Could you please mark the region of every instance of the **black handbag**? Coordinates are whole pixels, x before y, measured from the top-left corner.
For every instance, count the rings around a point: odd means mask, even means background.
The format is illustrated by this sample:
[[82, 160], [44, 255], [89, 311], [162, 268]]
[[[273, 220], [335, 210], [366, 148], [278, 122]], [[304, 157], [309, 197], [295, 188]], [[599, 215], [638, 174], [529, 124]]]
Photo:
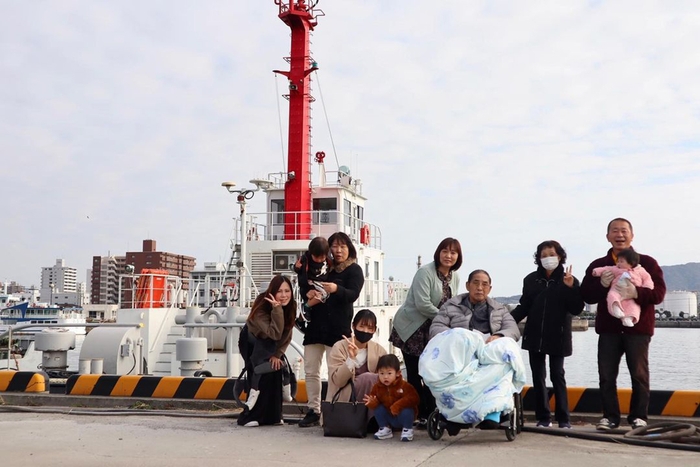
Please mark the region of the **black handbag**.
[[363, 438], [367, 436], [367, 423], [368, 409], [363, 403], [356, 400], [354, 383], [350, 380], [349, 384], [351, 388], [350, 402], [339, 402], [338, 399], [343, 388], [341, 388], [336, 392], [331, 401], [323, 401], [321, 405], [322, 418], [323, 422], [324, 436], [331, 437], [340, 437]]

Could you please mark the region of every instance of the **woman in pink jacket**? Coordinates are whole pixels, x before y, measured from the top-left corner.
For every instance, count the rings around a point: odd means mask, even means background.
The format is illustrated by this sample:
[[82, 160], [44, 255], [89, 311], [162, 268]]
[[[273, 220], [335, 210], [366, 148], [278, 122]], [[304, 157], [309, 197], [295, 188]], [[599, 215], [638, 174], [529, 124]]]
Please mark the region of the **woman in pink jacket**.
[[[627, 280], [637, 287], [645, 287], [653, 290], [654, 284], [650, 275], [639, 263], [640, 259], [639, 255], [633, 249], [629, 248], [620, 251], [617, 255], [617, 262], [616, 266], [606, 266], [593, 269], [592, 275], [598, 277], [607, 271], [611, 271], [616, 276], [613, 280], [613, 285], [617, 285], [622, 281]], [[638, 322], [641, 309], [639, 305], [632, 299], [628, 299], [622, 300], [617, 288], [612, 286], [607, 295], [607, 302], [609, 313], [614, 317], [621, 319], [623, 326], [632, 327]]]

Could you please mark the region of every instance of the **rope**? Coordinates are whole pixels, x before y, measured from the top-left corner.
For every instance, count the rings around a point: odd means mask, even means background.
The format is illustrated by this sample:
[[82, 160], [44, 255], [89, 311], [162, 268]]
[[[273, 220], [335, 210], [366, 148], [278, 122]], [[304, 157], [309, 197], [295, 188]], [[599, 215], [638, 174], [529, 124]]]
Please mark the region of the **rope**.
[[325, 103], [322, 92], [320, 80], [318, 74], [318, 72], [314, 72], [314, 74], [318, 83], [319, 94], [327, 126], [334, 155], [336, 162], [338, 169], [340, 166], [336, 150], [332, 133], [326, 109]]

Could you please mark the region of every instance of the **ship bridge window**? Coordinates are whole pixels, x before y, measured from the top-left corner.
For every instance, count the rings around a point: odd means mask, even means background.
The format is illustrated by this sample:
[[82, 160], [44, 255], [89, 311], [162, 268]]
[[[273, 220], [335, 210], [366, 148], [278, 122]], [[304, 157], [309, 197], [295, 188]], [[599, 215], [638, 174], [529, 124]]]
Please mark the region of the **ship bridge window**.
[[276, 199], [271, 201], [272, 221], [273, 225], [284, 225], [284, 199]]
[[352, 224], [353, 206], [351, 201], [346, 199], [344, 201], [344, 207], [345, 225], [347, 226], [351, 226]]
[[[333, 224], [337, 223], [337, 198], [317, 198], [312, 200], [313, 218], [313, 224]], [[331, 212], [322, 212], [324, 211], [333, 211]]]

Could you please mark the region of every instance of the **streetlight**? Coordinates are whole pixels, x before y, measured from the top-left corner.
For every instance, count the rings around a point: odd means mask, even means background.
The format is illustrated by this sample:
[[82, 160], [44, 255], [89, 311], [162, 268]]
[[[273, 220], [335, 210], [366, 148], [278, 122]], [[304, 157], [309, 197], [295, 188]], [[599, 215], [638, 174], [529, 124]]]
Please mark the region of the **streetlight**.
[[254, 179], [249, 182], [254, 184], [256, 188], [247, 188], [235, 189], [235, 182], [227, 181], [220, 183], [228, 192], [237, 194], [237, 202], [240, 206], [241, 229], [240, 234], [240, 257], [236, 265], [238, 269], [240, 281], [239, 298], [239, 306], [242, 308], [246, 306], [247, 292], [247, 280], [249, 272], [245, 263], [246, 258], [247, 232], [246, 201], [252, 199], [255, 193], [261, 190], [265, 191], [273, 186], [273, 182], [265, 179]]

